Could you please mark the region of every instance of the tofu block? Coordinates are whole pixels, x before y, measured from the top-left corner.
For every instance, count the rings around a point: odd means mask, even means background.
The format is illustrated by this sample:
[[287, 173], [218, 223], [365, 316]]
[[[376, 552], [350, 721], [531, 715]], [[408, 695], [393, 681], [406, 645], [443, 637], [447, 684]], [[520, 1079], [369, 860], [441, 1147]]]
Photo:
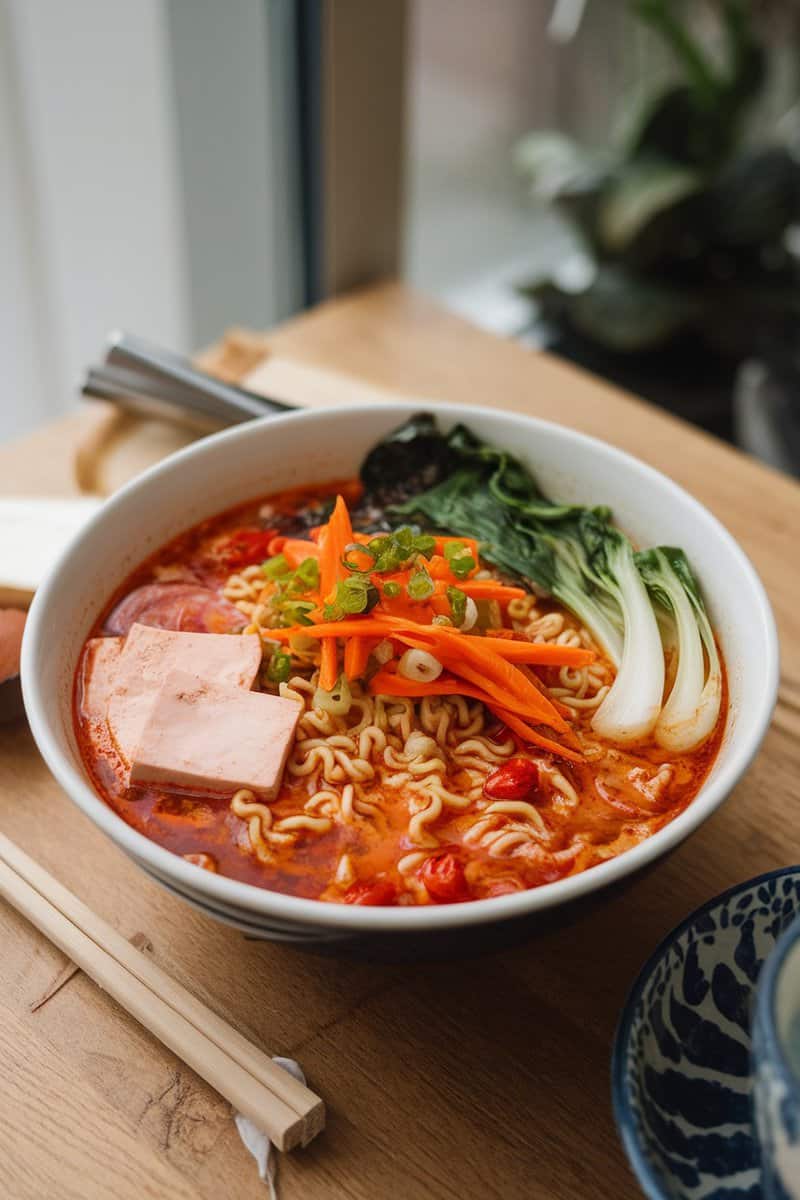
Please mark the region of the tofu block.
[[117, 665], [116, 677], [108, 699], [108, 722], [112, 737], [124, 761], [130, 765], [157, 692], [168, 676], [176, 670], [189, 675], [197, 682], [203, 680], [242, 690], [251, 689], [261, 662], [261, 644], [257, 635], [210, 634], [171, 631], [135, 624], [129, 631]]
[[166, 785], [190, 791], [227, 793], [243, 787], [251, 788], [261, 799], [272, 800], [277, 794], [303, 705], [295, 701], [196, 678], [194, 674], [175, 670], [165, 680], [157, 694], [143, 728], [131, 764], [131, 784]]
[[81, 681], [81, 712], [84, 717], [94, 723], [106, 723], [109, 701], [116, 679], [117, 670], [123, 647], [123, 637], [100, 637], [89, 640], [83, 662]]

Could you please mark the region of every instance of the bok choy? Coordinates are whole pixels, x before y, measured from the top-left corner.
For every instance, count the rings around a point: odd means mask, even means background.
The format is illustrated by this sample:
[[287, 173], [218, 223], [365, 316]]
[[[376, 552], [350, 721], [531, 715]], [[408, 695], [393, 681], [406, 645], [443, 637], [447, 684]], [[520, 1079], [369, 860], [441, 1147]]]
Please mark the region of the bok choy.
[[652, 596], [674, 619], [677, 642], [677, 664], [671, 689], [655, 725], [654, 735], [657, 742], [667, 750], [680, 751], [701, 743], [713, 732], [719, 716], [722, 694], [722, 672], [717, 648], [700, 592], [683, 551], [677, 548], [660, 547], [636, 554], [638, 568]]
[[[415, 440], [412, 422], [380, 445], [381, 476], [391, 475], [393, 445], [403, 454], [401, 470], [413, 460], [416, 479], [427, 478], [431, 485], [390, 506], [391, 515], [413, 520], [429, 530], [479, 539], [483, 559], [524, 580], [535, 592], [554, 598], [575, 614], [617, 668], [616, 680], [594, 716], [593, 727], [600, 735], [620, 743], [636, 742], [652, 733], [666, 749], [688, 751], [712, 732], [720, 709], [721, 667], [700, 593], [683, 552], [662, 549], [636, 554], [628, 538], [612, 525], [610, 510], [554, 503], [542, 494], [528, 470], [508, 453], [483, 443], [465, 426], [456, 426], [447, 436], [436, 434], [430, 418], [415, 418], [423, 435]], [[664, 705], [665, 657], [657, 616], [675, 627], [678, 656], [674, 682]]]

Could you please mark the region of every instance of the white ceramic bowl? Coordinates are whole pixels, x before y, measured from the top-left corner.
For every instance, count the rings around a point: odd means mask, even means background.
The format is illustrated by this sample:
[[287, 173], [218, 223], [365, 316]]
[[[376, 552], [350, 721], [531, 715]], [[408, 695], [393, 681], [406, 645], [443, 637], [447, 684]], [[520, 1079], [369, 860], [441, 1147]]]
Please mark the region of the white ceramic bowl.
[[300, 484], [354, 476], [367, 450], [420, 406], [389, 404], [267, 417], [202, 440], [146, 472], [112, 497], [58, 562], [36, 596], [27, 624], [22, 657], [24, 699], [33, 734], [49, 767], [70, 798], [122, 849], [152, 876], [193, 903], [248, 932], [311, 945], [360, 943], [365, 947], [433, 946], [493, 944], [520, 936], [546, 912], [584, 898], [635, 873], [674, 848], [714, 812], [744, 773], [766, 731], [777, 693], [778, 649], [774, 621], [764, 589], [746, 556], [721, 524], [698, 502], [663, 475], [609, 445], [554, 424], [490, 410], [431, 404], [444, 427], [466, 421], [481, 437], [509, 449], [531, 467], [547, 494], [566, 501], [610, 505], [618, 522], [639, 545], [672, 544], [683, 546], [701, 581], [729, 672], [730, 710], [722, 747], [710, 776], [688, 809], [647, 841], [619, 857], [579, 875], [529, 891], [476, 902], [445, 906], [381, 908], [336, 905], [279, 894], [199, 870], [132, 829], [95, 794], [80, 760], [71, 720], [72, 679], [82, 643], [114, 590], [140, 562], [185, 528], [247, 499]]

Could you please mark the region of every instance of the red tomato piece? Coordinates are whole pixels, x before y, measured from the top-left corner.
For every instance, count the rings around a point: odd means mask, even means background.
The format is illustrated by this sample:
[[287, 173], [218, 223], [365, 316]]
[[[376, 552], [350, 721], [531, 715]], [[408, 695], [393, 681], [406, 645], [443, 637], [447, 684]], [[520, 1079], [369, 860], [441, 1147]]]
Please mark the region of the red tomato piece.
[[470, 899], [470, 894], [463, 867], [457, 858], [451, 853], [445, 853], [427, 859], [421, 868], [420, 877], [432, 899], [438, 903], [451, 903]]
[[484, 786], [484, 794], [492, 800], [526, 800], [537, 790], [539, 782], [539, 773], [537, 765], [528, 759], [520, 758], [512, 758], [492, 772], [488, 777]]
[[395, 903], [397, 896], [397, 891], [393, 883], [387, 880], [377, 880], [371, 883], [365, 881], [352, 884], [347, 890], [344, 896], [344, 902], [350, 904], [373, 906], [389, 906]]
[[262, 562], [269, 556], [271, 543], [276, 536], [277, 530], [263, 530], [255, 528], [240, 528], [232, 531], [214, 547], [213, 556], [217, 558], [226, 566], [233, 569]]
[[211, 589], [198, 584], [180, 583], [154, 583], [144, 585], [134, 590], [117, 605], [106, 620], [104, 627], [105, 632], [118, 635], [126, 635], [133, 624], [138, 623], [162, 629], [189, 632], [227, 633], [241, 629], [247, 621], [244, 615], [223, 597]]

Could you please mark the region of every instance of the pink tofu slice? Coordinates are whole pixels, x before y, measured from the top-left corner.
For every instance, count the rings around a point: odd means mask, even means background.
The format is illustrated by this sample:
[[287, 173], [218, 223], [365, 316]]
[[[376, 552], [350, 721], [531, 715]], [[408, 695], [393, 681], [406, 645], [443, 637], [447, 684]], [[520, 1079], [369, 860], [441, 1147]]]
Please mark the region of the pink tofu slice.
[[119, 637], [92, 638], [88, 643], [83, 661], [81, 680], [81, 714], [92, 723], [105, 723], [107, 716], [109, 700], [114, 686], [118, 666], [123, 647], [123, 639]]
[[108, 723], [114, 741], [125, 762], [130, 764], [158, 690], [172, 671], [183, 671], [197, 682], [204, 680], [232, 688], [249, 689], [254, 682], [261, 660], [261, 644], [257, 635], [211, 634], [170, 631], [134, 624], [128, 634], [117, 665], [116, 677], [108, 699]]
[[167, 677], [157, 695], [141, 733], [131, 766], [131, 783], [165, 785], [184, 790], [223, 793], [250, 787], [261, 799], [272, 800], [278, 792], [302, 707], [300, 702], [198, 679], [195, 675], [177, 671]]

